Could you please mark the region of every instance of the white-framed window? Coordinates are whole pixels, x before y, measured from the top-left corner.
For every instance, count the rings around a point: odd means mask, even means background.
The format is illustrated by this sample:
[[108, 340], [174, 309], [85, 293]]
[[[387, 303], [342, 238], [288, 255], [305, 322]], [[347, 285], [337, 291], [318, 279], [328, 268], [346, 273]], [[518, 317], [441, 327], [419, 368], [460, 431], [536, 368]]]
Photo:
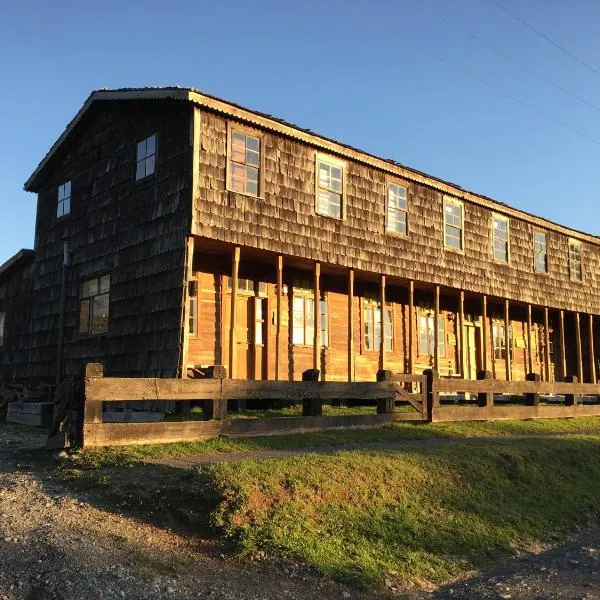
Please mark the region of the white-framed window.
[[0, 347], [3, 346], [4, 342], [5, 333], [6, 313], [0, 313]]
[[154, 173], [156, 164], [156, 133], [155, 133], [137, 143], [137, 153], [136, 176], [136, 180], [140, 180]]
[[249, 134], [231, 127], [230, 131], [229, 150], [229, 189], [233, 191], [254, 196], [259, 196], [260, 188], [261, 150], [261, 141], [260, 137]]
[[509, 263], [509, 219], [503, 216], [497, 215], [492, 215], [492, 252], [494, 260]]
[[407, 201], [407, 188], [396, 183], [389, 182], [387, 188], [387, 203], [386, 226], [386, 231], [406, 235], [407, 233], [407, 212], [408, 208]]
[[508, 347], [510, 356], [510, 360], [512, 360], [513, 350], [513, 337], [512, 326], [509, 324], [508, 333], [508, 337], [506, 334], [506, 329], [504, 323], [493, 322], [492, 325], [492, 333], [494, 353], [494, 358], [497, 360], [506, 360], [507, 345]]
[[534, 270], [538, 273], [548, 273], [547, 241], [547, 233], [538, 231], [534, 231]]
[[344, 214], [344, 164], [330, 157], [325, 157], [321, 155], [317, 155], [316, 164], [316, 213], [338, 219], [342, 219]]
[[[238, 293], [246, 295], [255, 295], [255, 283], [253, 279], [238, 278]], [[262, 296], [267, 294], [267, 282], [256, 282], [258, 295]], [[231, 293], [232, 290], [232, 277], [226, 275], [226, 290]]]
[[[314, 290], [311, 286], [309, 281], [295, 280], [293, 287], [292, 307], [293, 313], [292, 342], [295, 345], [301, 345], [312, 346], [314, 342], [315, 312]], [[319, 316], [320, 336], [321, 346], [328, 347], [328, 309], [327, 298], [319, 300]]]
[[80, 307], [80, 316], [79, 333], [82, 335], [94, 335], [106, 333], [108, 329], [110, 294], [110, 275], [106, 274], [85, 280], [82, 285], [82, 289]]
[[582, 260], [582, 251], [581, 244], [578, 240], [569, 239], [569, 263], [570, 279], [577, 281], [583, 281]]
[[57, 219], [70, 213], [71, 205], [71, 182], [70, 180], [59, 186], [58, 185], [57, 198]]
[[[363, 324], [364, 346], [366, 351], [379, 351], [381, 346], [381, 304], [378, 299], [371, 297], [363, 298]], [[383, 329], [384, 335], [384, 349], [389, 352], [393, 351], [393, 307], [390, 303], [386, 303], [383, 313], [384, 319], [384, 325]]]
[[444, 197], [444, 243], [445, 247], [460, 250], [464, 250], [464, 229], [463, 225], [464, 219], [464, 207], [462, 202], [454, 198], [448, 197]]
[[[419, 354], [422, 356], [433, 356], [435, 353], [435, 317], [428, 314], [423, 314], [418, 316], [419, 332]], [[444, 319], [441, 314], [438, 323], [438, 356], [442, 357], [445, 356], [445, 336]]]

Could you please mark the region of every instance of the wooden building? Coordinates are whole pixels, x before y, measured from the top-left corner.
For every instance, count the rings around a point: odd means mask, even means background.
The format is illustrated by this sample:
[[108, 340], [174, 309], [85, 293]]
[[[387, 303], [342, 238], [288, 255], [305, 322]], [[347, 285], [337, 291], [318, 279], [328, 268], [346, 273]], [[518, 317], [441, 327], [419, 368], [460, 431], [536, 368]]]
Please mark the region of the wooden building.
[[30, 259], [22, 305], [27, 307], [27, 318], [16, 317], [21, 307], [7, 302], [0, 270], [0, 311], [7, 323], [21, 323], [21, 331], [0, 345], [0, 380], [51, 380], [81, 373], [83, 363], [100, 361], [108, 375], [182, 377], [214, 365], [225, 365], [233, 379], [300, 379], [304, 370], [317, 367], [323, 380], [373, 380], [378, 369], [415, 373], [434, 366], [442, 376], [473, 378], [482, 370], [496, 378], [522, 380], [531, 372], [550, 380], [576, 374], [580, 381], [597, 381], [595, 351], [600, 303], [596, 280], [600, 274], [600, 239], [532, 215], [428, 175], [369, 154], [282, 121], [190, 89], [152, 88], [94, 91], [24, 186], [39, 195], [34, 256]]

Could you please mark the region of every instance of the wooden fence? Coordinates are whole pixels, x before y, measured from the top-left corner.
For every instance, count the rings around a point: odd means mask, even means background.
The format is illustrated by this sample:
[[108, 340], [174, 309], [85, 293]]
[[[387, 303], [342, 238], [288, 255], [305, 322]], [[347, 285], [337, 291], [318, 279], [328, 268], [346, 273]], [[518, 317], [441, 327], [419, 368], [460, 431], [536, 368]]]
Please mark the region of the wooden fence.
[[[86, 446], [172, 442], [208, 439], [219, 435], [240, 436], [266, 435], [342, 428], [375, 427], [398, 421], [427, 421], [431, 422], [512, 419], [553, 418], [600, 415], [600, 385], [588, 384], [532, 381], [511, 382], [488, 379], [474, 381], [454, 378], [440, 378], [431, 370], [422, 375], [394, 374], [389, 371], [379, 371], [376, 382], [324, 382], [311, 380], [310, 371], [304, 381], [252, 381], [227, 379], [217, 368], [212, 379], [104, 378], [101, 365], [88, 365], [80, 393], [71, 393], [63, 389], [56, 407], [54, 433], [59, 433], [61, 420], [71, 413], [67, 398], [80, 407], [81, 415], [78, 442]], [[173, 403], [180, 407], [178, 419], [155, 422], [105, 422], [103, 404], [120, 402]], [[302, 405], [302, 416], [286, 416], [267, 418], [229, 418], [228, 402], [253, 400], [255, 405], [276, 401]], [[323, 416], [322, 405], [341, 401], [376, 405], [373, 414], [342, 414], [338, 416]], [[204, 420], [193, 420], [186, 408], [191, 401], [203, 404]], [[396, 412], [397, 401], [409, 404], [414, 410], [410, 412]], [[555, 395], [552, 403], [544, 402], [546, 395]]]

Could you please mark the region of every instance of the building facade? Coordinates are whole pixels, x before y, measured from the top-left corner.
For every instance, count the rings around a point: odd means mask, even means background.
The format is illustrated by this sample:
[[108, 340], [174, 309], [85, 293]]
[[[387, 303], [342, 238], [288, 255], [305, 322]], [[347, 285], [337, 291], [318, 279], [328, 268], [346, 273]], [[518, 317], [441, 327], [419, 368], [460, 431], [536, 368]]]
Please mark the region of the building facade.
[[[482, 370], [499, 379], [523, 380], [528, 372], [556, 381], [574, 374], [584, 381], [596, 381], [595, 343], [600, 302], [595, 283], [600, 271], [600, 239], [531, 215], [436, 178], [371, 155], [268, 116], [192, 90], [177, 88], [95, 91], [25, 185], [39, 196], [36, 236], [27, 303], [30, 313], [18, 339], [0, 346], [0, 379], [50, 379], [79, 374], [85, 362], [102, 362], [108, 375], [175, 377], [198, 374], [211, 365], [223, 364], [234, 379], [300, 379], [304, 369], [319, 368], [322, 380], [373, 380], [378, 369], [415, 373], [434, 366], [442, 376], [473, 378]], [[3, 309], [0, 272], [0, 311], [6, 323], [17, 321], [13, 310]]]

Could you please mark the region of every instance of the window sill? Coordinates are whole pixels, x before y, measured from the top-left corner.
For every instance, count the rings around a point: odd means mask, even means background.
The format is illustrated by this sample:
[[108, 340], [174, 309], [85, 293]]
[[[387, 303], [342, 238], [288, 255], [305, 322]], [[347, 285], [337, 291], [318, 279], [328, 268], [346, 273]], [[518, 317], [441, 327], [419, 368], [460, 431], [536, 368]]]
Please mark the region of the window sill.
[[321, 212], [315, 209], [315, 214], [319, 216], [334, 220], [343, 222], [345, 219], [343, 215], [339, 217]]
[[404, 239], [408, 239], [409, 237], [409, 230], [405, 233], [398, 232], [391, 230], [387, 230], [386, 228], [385, 233], [385, 235], [388, 236], [395, 238]]
[[447, 251], [457, 254], [461, 255], [465, 255], [465, 250], [461, 248], [457, 248], [445, 245], [444, 246], [444, 250]]
[[260, 192], [258, 195], [252, 194], [248, 192], [237, 191], [227, 187], [226, 192], [231, 195], [232, 194], [246, 197], [264, 200], [264, 194], [260, 194]]

